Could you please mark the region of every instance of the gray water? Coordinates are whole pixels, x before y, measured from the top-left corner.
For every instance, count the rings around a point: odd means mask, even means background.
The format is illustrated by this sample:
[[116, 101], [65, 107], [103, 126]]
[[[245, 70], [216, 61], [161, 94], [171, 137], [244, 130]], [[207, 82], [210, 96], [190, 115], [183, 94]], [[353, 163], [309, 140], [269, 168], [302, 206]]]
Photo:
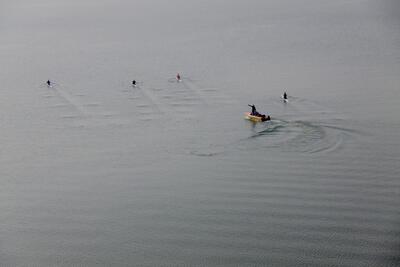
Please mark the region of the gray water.
[[[252, 0], [248, 1], [230, 0], [151, 0], [93, 0], [77, 1], [55, 0], [3, 0], [0, 5], [0, 265], [5, 266], [398, 266], [400, 242], [399, 189], [400, 131], [400, 3], [395, 0]], [[255, 104], [260, 112], [270, 114], [272, 122], [254, 124], [243, 119], [249, 104]], [[289, 95], [289, 103], [283, 103], [280, 97], [285, 89]], [[132, 79], [139, 80], [136, 89], [129, 86]], [[183, 82], [177, 83], [174, 77], [179, 71]], [[45, 83], [48, 78], [55, 83], [50, 89]]]

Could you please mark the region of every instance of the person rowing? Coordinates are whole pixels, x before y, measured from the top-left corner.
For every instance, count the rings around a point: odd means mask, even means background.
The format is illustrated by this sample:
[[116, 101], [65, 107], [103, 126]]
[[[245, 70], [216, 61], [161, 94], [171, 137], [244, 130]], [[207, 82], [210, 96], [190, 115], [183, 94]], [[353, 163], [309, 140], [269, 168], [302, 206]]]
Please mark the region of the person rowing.
[[46, 80], [48, 81], [46, 82], [48, 86], [51, 86], [51, 84], [50, 80]]

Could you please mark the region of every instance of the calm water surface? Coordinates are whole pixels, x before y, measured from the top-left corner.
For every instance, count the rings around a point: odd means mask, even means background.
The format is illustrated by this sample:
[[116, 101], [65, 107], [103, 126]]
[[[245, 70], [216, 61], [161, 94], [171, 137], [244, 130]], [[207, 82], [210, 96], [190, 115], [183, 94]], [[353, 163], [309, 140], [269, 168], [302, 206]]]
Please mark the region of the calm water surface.
[[[400, 87], [400, 4], [394, 0], [281, 1], [275, 0], [227, 1], [95, 0], [75, 1], [55, 0], [19, 1], [4, 0], [0, 4], [0, 217], [0, 263], [5, 266], [399, 266], [399, 239]], [[255, 104], [261, 112], [272, 115], [271, 123], [254, 124], [242, 118], [248, 104]], [[285, 89], [289, 95], [289, 102], [285, 104], [280, 97]], [[177, 71], [184, 77], [180, 83], [174, 79]], [[132, 79], [139, 80], [136, 89], [129, 86]], [[50, 89], [45, 84], [47, 78], [55, 82]]]

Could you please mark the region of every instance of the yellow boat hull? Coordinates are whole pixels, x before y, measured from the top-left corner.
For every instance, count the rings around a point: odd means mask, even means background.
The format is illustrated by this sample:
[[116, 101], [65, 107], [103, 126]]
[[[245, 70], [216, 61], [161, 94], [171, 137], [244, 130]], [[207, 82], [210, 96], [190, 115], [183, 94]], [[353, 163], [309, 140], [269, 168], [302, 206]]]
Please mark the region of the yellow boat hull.
[[264, 116], [257, 116], [251, 115], [251, 113], [250, 112], [246, 112], [245, 115], [245, 119], [247, 119], [254, 122], [263, 122], [269, 120], [269, 115], [268, 117]]

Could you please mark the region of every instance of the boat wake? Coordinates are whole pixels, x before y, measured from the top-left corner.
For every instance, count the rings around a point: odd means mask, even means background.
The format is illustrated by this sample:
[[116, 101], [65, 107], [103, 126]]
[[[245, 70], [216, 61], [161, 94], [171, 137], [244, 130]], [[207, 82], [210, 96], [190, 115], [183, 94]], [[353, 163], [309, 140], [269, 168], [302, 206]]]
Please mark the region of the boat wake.
[[43, 96], [46, 100], [45, 108], [52, 110], [51, 114], [57, 114], [63, 123], [67, 121], [69, 126], [82, 128], [83, 127], [99, 127], [110, 125], [118, 126], [126, 124], [126, 120], [119, 118], [117, 118], [115, 112], [110, 112], [105, 109], [101, 101], [96, 101], [92, 96], [80, 93], [74, 93], [72, 89], [59, 83], [53, 83], [51, 86], [43, 85], [41, 87], [45, 93]]
[[254, 149], [261, 148], [276, 148], [282, 151], [292, 152], [317, 153], [331, 152], [339, 149], [343, 147], [346, 140], [352, 137], [355, 133], [354, 131], [340, 127], [304, 121], [286, 121], [274, 120], [269, 123], [265, 124], [262, 129], [257, 128], [253, 129], [253, 134], [242, 142], [247, 150], [249, 145]]

